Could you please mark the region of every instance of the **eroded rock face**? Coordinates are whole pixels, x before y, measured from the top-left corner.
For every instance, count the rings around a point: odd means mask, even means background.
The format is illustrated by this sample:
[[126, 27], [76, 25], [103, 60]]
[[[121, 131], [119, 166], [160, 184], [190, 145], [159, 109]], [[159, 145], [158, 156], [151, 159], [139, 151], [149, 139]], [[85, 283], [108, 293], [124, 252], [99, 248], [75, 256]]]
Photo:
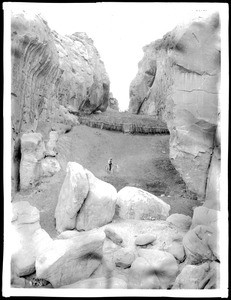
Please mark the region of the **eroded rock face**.
[[60, 67], [63, 73], [58, 86], [58, 99], [61, 104], [70, 104], [78, 110], [86, 113], [90, 113], [97, 110], [105, 111], [108, 105], [109, 93], [109, 80], [105, 70], [104, 65], [100, 58], [99, 54], [93, 43], [93, 40], [88, 37], [84, 32], [77, 32], [69, 36], [60, 36], [57, 32], [53, 32], [54, 41], [56, 46], [59, 57]]
[[[139, 72], [130, 87], [130, 100], [129, 111], [135, 113], [149, 114], [166, 121], [170, 134], [170, 158], [191, 191], [196, 193], [199, 197], [204, 198], [207, 191], [208, 196], [214, 198], [214, 180], [217, 187], [217, 173], [219, 173], [219, 155], [215, 160], [214, 140], [218, 119], [218, 88], [220, 76], [220, 57], [219, 16], [215, 14], [207, 19], [199, 19], [186, 26], [179, 26], [167, 34], [163, 38], [144, 47], [144, 57], [139, 64]], [[208, 170], [211, 183], [207, 188]], [[211, 167], [214, 171], [210, 172]]]
[[69, 130], [78, 123], [77, 116], [73, 114], [73, 111], [69, 112], [66, 107], [72, 105], [77, 113], [91, 113], [97, 110], [105, 111], [108, 105], [110, 83], [103, 63], [91, 39], [84, 33], [76, 33], [70, 36], [62, 36], [55, 32], [51, 31], [46, 21], [37, 15], [30, 14], [24, 11], [20, 12], [12, 12], [11, 27], [11, 59], [12, 67], [11, 72], [12, 76], [11, 97], [12, 119], [12, 147], [14, 147], [14, 141], [17, 135], [21, 137], [22, 133], [31, 131], [44, 133], [47, 135], [51, 129], [64, 133]]

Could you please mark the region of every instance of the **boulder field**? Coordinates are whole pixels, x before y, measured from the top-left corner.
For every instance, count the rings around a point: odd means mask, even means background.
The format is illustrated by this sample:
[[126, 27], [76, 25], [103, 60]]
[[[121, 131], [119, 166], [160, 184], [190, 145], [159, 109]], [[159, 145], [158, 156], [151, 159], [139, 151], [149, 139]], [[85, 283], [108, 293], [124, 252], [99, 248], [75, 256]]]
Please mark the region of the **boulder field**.
[[59, 235], [53, 240], [49, 235], [40, 225], [40, 214], [37, 208], [33, 207], [26, 201], [12, 202], [12, 220], [11, 225], [12, 231], [15, 235], [15, 246], [12, 250], [12, 272], [11, 283], [13, 287], [27, 287], [33, 285], [29, 278], [33, 275], [37, 281], [44, 282], [44, 286], [56, 288], [68, 288], [72, 289], [85, 288], [105, 289], [103, 288], [122, 289], [189, 289], [219, 288], [220, 257], [218, 244], [219, 232], [218, 228], [219, 212], [202, 206], [196, 208], [192, 218], [181, 214], [173, 214], [169, 216], [170, 206], [157, 197], [139, 188], [127, 186], [118, 192], [111, 184], [100, 180], [81, 165], [75, 162], [67, 163], [66, 175], [60, 193], [54, 217]]
[[130, 96], [129, 111], [135, 114], [146, 114], [166, 122], [170, 133], [170, 157], [174, 166], [179, 172], [191, 192], [197, 193], [199, 199], [206, 199], [206, 206], [210, 208], [219, 209], [219, 185], [220, 163], [220, 133], [219, 124], [220, 120], [219, 103], [220, 59], [220, 23], [218, 14], [215, 14], [206, 19], [197, 19], [188, 24], [178, 26], [161, 39], [151, 43], [143, 48], [144, 56], [138, 65], [138, 72], [130, 86]]

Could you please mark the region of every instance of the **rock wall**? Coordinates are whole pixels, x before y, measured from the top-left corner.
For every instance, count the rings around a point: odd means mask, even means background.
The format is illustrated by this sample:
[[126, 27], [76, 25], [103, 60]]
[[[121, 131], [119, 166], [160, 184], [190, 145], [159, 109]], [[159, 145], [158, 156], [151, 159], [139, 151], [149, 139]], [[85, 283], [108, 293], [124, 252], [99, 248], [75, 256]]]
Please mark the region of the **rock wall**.
[[[219, 114], [218, 91], [220, 76], [220, 39], [219, 32], [220, 26], [219, 15], [215, 14], [208, 18], [196, 20], [187, 25], [176, 27], [173, 31], [166, 34], [163, 38], [144, 47], [144, 56], [139, 65], [139, 70], [130, 87], [130, 98], [129, 111], [136, 114], [147, 114], [165, 121], [170, 132], [170, 157], [175, 167], [179, 172], [190, 190], [196, 193], [200, 199], [205, 197], [208, 183], [211, 174], [210, 167], [215, 164], [214, 143]], [[216, 182], [216, 194], [219, 195], [219, 179], [213, 178]], [[219, 164], [219, 157], [217, 156], [216, 162]]]
[[71, 105], [79, 112], [90, 113], [97, 109], [103, 111], [107, 108], [109, 96], [110, 83], [102, 61], [91, 39], [84, 33], [76, 33], [70, 36], [62, 36], [55, 32], [51, 31], [46, 22], [41, 17], [36, 15], [32, 16], [25, 12], [12, 15], [11, 30], [12, 78], [12, 87], [11, 91], [12, 103], [12, 126], [13, 134], [32, 130], [36, 131], [45, 122], [51, 122], [60, 121], [59, 114], [60, 105], [66, 106]]

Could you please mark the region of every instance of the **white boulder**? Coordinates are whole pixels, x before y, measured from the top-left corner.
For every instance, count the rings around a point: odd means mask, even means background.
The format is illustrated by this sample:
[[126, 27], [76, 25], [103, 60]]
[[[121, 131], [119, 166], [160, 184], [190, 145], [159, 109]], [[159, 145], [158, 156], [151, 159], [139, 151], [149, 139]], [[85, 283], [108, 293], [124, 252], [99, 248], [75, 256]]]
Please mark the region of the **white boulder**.
[[79, 164], [75, 162], [68, 162], [66, 170], [66, 176], [60, 191], [58, 202], [55, 210], [56, 228], [58, 232], [61, 232], [70, 229], [74, 229], [76, 226], [76, 217], [81, 207], [89, 192], [89, 184], [85, 169]]
[[139, 188], [126, 186], [118, 192], [118, 197], [116, 205], [117, 205], [119, 217], [123, 219], [130, 219], [151, 220], [165, 220], [169, 215], [170, 206], [163, 201], [157, 197]]
[[100, 227], [107, 224], [111, 222], [115, 213], [115, 208], [117, 197], [117, 193], [116, 189], [112, 185], [97, 178], [90, 172], [87, 169], [86, 172], [89, 184], [89, 192], [86, 199], [77, 216], [77, 220], [76, 225], [77, 230], [90, 230], [94, 228]]

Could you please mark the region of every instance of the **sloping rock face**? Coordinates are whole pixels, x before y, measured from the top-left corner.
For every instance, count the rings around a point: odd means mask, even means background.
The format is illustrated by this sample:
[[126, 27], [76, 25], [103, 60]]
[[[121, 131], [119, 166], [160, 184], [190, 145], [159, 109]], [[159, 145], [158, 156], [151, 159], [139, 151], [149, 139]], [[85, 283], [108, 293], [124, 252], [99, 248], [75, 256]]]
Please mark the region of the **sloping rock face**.
[[[139, 70], [137, 76], [132, 82], [130, 88], [130, 100], [129, 111], [136, 114], [147, 114], [166, 121], [170, 134], [170, 156], [174, 165], [191, 191], [196, 193], [200, 198], [204, 198], [206, 193], [213, 198], [218, 195], [219, 191], [218, 177], [211, 174], [218, 174], [220, 161], [219, 152], [219, 136], [216, 157], [214, 144], [219, 112], [218, 103], [218, 88], [220, 76], [220, 55], [219, 16], [215, 14], [207, 19], [200, 19], [185, 26], [176, 27], [173, 31], [165, 35], [162, 39], [152, 43], [143, 48], [144, 56], [139, 65]], [[215, 171], [211, 172], [212, 167]], [[217, 206], [214, 202], [213, 207]], [[212, 200], [216, 202], [217, 198]]]
[[11, 42], [12, 82], [11, 90], [12, 114], [12, 130], [17, 133], [24, 132], [29, 129], [36, 130], [38, 123], [42, 118], [46, 119], [53, 110], [56, 97], [55, 92], [56, 90], [57, 80], [61, 75], [61, 71], [59, 67], [59, 59], [56, 47], [50, 30], [45, 21], [37, 16], [31, 17], [24, 13], [20, 14], [12, 15], [11, 26]]

